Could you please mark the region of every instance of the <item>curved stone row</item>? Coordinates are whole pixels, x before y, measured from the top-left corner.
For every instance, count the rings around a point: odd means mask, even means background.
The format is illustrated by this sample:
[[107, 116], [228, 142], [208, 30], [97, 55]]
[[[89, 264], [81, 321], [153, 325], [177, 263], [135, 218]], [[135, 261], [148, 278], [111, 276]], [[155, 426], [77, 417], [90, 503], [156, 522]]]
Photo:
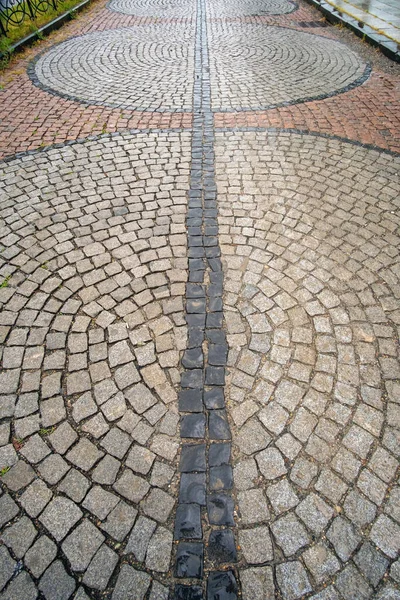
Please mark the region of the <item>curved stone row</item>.
[[230, 18], [250, 16], [262, 16], [285, 15], [292, 13], [297, 7], [295, 3], [290, 0], [226, 0], [223, 2], [216, 0], [210, 0], [206, 3], [210, 18]]
[[149, 17], [170, 18], [180, 19], [187, 18], [191, 18], [195, 15], [196, 7], [196, 2], [193, 0], [139, 0], [111, 0], [107, 5], [110, 10], [124, 14], [142, 17], [151, 16]]
[[400, 530], [398, 463], [400, 451], [398, 327], [400, 323], [398, 207], [397, 190], [400, 159], [343, 142], [306, 135], [257, 131], [216, 133], [216, 177], [218, 192], [220, 241], [225, 274], [224, 306], [229, 349], [226, 397], [233, 426], [234, 475], [239, 511], [240, 576], [243, 598], [276, 598], [275, 580], [283, 598], [299, 598], [314, 591], [316, 598], [365, 598], [386, 598], [399, 578]]
[[1, 165], [1, 248], [0, 331], [2, 346], [0, 381], [0, 461], [4, 493], [0, 496], [2, 587], [11, 578], [5, 597], [35, 599], [39, 591], [47, 598], [68, 599], [82, 583], [74, 598], [87, 599], [85, 591], [110, 594], [113, 600], [124, 600], [133, 588], [141, 599], [151, 588], [151, 598], [167, 599], [176, 495], [176, 459], [179, 447], [177, 392], [180, 376], [180, 360], [187, 343], [183, 301], [187, 271], [185, 222], [190, 158], [190, 133], [146, 133], [105, 137], [25, 156]]
[[96, 32], [70, 39], [53, 47], [42, 55], [31, 65], [29, 73], [34, 83], [47, 91], [89, 104], [100, 104], [120, 108], [167, 112], [174, 111], [190, 111], [192, 107], [193, 69], [192, 27], [175, 24], [165, 24], [139, 27], [133, 27]]
[[333, 95], [361, 82], [366, 75], [366, 65], [358, 55], [339, 42], [315, 35], [286, 28], [245, 23], [214, 22], [210, 24], [209, 43], [212, 90], [212, 106], [214, 111], [231, 111], [263, 109]]

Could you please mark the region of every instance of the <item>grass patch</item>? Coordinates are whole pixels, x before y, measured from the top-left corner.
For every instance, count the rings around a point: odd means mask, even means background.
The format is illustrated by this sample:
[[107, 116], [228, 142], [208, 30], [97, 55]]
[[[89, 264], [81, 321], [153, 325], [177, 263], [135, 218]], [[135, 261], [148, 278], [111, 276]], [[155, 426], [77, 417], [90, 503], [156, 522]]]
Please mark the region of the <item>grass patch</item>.
[[[33, 20], [29, 17], [29, 12], [25, 3], [22, 4], [21, 15], [24, 8], [26, 11], [26, 15], [20, 24], [9, 23], [7, 27], [7, 35], [0, 36], [0, 53], [8, 51], [9, 46], [15, 43], [33, 33], [38, 33], [38, 29], [49, 23], [51, 21], [72, 9], [83, 1], [81, 0], [63, 0], [58, 3], [56, 8], [49, 2], [46, 12], [42, 14], [37, 14]], [[43, 38], [43, 34], [39, 34], [39, 39]], [[16, 16], [15, 20], [19, 20], [20, 16]], [[71, 18], [74, 18], [74, 13], [72, 13]]]

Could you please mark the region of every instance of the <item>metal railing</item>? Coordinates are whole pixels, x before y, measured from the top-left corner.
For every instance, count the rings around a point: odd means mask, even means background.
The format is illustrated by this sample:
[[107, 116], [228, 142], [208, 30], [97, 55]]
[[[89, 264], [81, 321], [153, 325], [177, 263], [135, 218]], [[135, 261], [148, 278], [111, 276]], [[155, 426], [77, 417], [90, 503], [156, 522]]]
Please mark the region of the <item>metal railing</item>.
[[10, 27], [20, 25], [27, 19], [34, 21], [37, 15], [44, 14], [50, 9], [48, 8], [56, 9], [60, 1], [61, 0], [0, 0], [0, 35], [7, 35]]

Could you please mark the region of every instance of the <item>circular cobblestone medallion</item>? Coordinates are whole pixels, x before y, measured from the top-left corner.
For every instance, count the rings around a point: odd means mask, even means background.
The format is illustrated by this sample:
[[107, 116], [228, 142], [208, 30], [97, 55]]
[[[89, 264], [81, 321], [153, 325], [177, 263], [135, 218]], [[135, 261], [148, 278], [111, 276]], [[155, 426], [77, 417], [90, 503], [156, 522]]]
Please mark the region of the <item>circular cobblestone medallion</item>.
[[250, 24], [222, 23], [217, 22], [210, 25], [210, 66], [212, 86], [212, 104], [214, 110], [245, 110], [271, 107], [334, 95], [362, 82], [366, 76], [366, 64], [355, 53], [339, 42], [318, 36], [285, 28]]
[[[187, 342], [183, 303], [187, 262], [185, 221], [190, 162], [190, 133], [121, 134], [51, 149], [0, 164], [2, 237], [1, 244], [2, 265], [8, 264], [9, 276], [0, 290], [0, 339], [3, 346], [0, 379], [0, 463], [2, 471], [0, 505], [1, 562], [7, 568], [1, 582], [2, 586], [17, 572], [7, 548], [22, 560], [18, 564], [18, 578], [11, 582], [6, 596], [19, 599], [36, 598], [38, 587], [46, 598], [70, 598], [82, 582], [91, 593], [124, 599], [133, 588], [142, 599], [151, 588], [152, 597], [168, 597], [168, 590], [161, 582], [170, 568], [176, 488], [175, 471], [179, 443], [177, 397], [181, 358]], [[82, 588], [75, 597], [88, 598]]]
[[195, 12], [196, 4], [194, 0], [146, 0], [142, 1], [134, 0], [111, 0], [107, 5], [110, 10], [128, 15], [133, 15], [142, 17], [149, 16], [155, 16], [163, 18], [191, 18]]
[[221, 17], [230, 18], [246, 16], [281, 15], [288, 14], [296, 10], [296, 3], [289, 0], [225, 0], [223, 3], [218, 0], [212, 0], [206, 4], [211, 17]]
[[271, 567], [253, 568], [268, 561], [275, 561], [276, 580], [284, 598], [295, 598], [325, 589], [335, 597], [335, 588], [345, 597], [369, 597], [386, 585], [383, 576], [398, 553], [400, 534], [397, 479], [400, 450], [398, 396], [399, 392], [398, 329], [400, 314], [398, 299], [400, 245], [396, 213], [400, 158], [337, 140], [285, 132], [234, 132], [216, 133], [216, 177], [219, 201], [220, 244], [225, 272], [224, 310], [229, 348], [227, 399], [233, 423], [233, 441], [237, 449], [234, 476], [241, 518], [238, 538], [242, 553], [242, 597], [250, 599], [255, 588], [259, 597], [274, 597], [275, 591]]
[[193, 79], [193, 54], [191, 41], [192, 35], [190, 27], [169, 24], [111, 30], [73, 38], [53, 47], [30, 66], [30, 76], [37, 85], [53, 93], [87, 103], [151, 111], [191, 111]]

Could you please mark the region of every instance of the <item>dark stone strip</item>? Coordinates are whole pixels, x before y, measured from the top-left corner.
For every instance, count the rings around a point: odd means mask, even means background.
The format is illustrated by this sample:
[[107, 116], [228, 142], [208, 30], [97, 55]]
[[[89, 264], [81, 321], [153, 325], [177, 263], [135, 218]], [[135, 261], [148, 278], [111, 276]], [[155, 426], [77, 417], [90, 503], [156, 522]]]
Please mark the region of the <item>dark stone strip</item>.
[[217, 193], [215, 180], [214, 127], [211, 100], [205, 0], [197, 0], [195, 54], [195, 71], [191, 173], [186, 224], [187, 228], [189, 275], [186, 291], [186, 319], [188, 327], [188, 347], [182, 359], [183, 370], [179, 398], [179, 408], [181, 415], [181, 437], [183, 441], [180, 465], [181, 479], [174, 537], [178, 541], [174, 576], [181, 581], [175, 585], [174, 598], [189, 600], [206, 600], [235, 600], [237, 596], [237, 581], [232, 567], [237, 560], [233, 513], [234, 505], [230, 490], [233, 486], [231, 459], [231, 433], [225, 409], [224, 388], [228, 349], [223, 324], [223, 273], [218, 240]]

